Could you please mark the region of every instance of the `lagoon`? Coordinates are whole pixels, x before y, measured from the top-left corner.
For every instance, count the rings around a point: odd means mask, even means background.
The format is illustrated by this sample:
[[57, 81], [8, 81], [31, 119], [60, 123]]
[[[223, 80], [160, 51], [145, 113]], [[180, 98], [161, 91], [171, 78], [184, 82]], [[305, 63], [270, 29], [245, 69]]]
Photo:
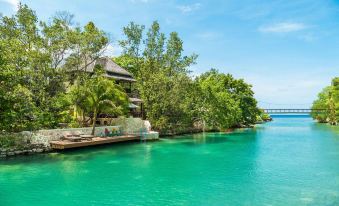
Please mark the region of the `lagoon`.
[[239, 129], [232, 133], [208, 133], [192, 135], [179, 136], [174, 139], [163, 139], [157, 142], [137, 143], [128, 143], [75, 150], [70, 152], [46, 154], [19, 157], [7, 160], [0, 160], [0, 205], [6, 206], [61, 205], [108, 205], [262, 205], [339, 205], [339, 127], [335, 127], [316, 123], [308, 116], [287, 116], [274, 116], [275, 121], [257, 126], [253, 129]]

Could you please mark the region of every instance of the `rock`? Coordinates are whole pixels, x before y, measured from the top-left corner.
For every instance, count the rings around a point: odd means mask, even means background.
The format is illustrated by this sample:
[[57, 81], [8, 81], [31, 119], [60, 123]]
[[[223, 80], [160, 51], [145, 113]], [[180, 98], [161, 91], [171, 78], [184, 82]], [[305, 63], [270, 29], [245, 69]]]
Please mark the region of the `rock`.
[[43, 144], [26, 144], [28, 145], [24, 145], [24, 147], [16, 148], [0, 148], [0, 158], [4, 158], [6, 157], [18, 155], [29, 154], [40, 153], [53, 151], [52, 150], [50, 147]]
[[30, 145], [25, 145], [24, 148], [25, 150], [29, 150], [30, 149]]
[[39, 153], [43, 152], [43, 149], [39, 149], [41, 148], [35, 150], [37, 151], [35, 152]]
[[44, 147], [44, 152], [47, 152], [51, 151], [50, 148], [46, 147], [45, 149]]
[[43, 148], [44, 145], [42, 144], [37, 144], [39, 143], [35, 144], [32, 144], [32, 148], [36, 149], [41, 148]]
[[14, 156], [16, 154], [13, 152], [8, 152], [7, 155], [10, 156]]

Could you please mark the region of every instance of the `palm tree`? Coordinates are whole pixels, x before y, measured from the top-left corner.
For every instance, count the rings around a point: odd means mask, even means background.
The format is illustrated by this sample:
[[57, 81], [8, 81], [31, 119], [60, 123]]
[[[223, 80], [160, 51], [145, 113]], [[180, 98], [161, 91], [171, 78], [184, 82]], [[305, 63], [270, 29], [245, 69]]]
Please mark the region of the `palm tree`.
[[101, 75], [95, 75], [83, 83], [83, 85], [76, 85], [73, 89], [73, 93], [76, 107], [80, 109], [86, 114], [92, 113], [93, 115], [92, 122], [93, 120], [92, 129], [92, 135], [94, 135], [96, 125], [97, 115], [101, 113], [123, 114], [128, 107], [128, 99], [126, 94], [123, 89], [112, 80], [106, 78]]

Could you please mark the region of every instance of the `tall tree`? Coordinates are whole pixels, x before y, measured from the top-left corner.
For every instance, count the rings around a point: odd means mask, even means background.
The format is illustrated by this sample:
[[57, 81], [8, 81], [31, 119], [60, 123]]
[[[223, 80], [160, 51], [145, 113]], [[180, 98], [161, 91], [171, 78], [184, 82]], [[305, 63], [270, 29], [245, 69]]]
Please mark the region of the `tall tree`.
[[233, 98], [231, 92], [227, 88], [229, 85], [230, 80], [230, 76], [224, 74], [220, 74], [217, 70], [212, 70], [205, 73], [198, 77], [196, 81], [198, 82], [199, 88], [201, 91], [200, 101], [197, 104], [200, 118], [206, 126], [212, 129], [226, 129], [233, 126], [239, 122], [240, 118], [241, 111], [239, 106], [239, 102], [237, 99]]
[[120, 41], [123, 51], [123, 56], [114, 59], [121, 65], [133, 72], [138, 81], [137, 87], [144, 102], [148, 120], [150, 119], [155, 128], [162, 130], [164, 132], [173, 132], [170, 130], [180, 130], [181, 127], [186, 128], [188, 123], [191, 126], [192, 121], [188, 121], [190, 113], [187, 99], [190, 97], [188, 88], [192, 85], [192, 81], [189, 77], [188, 67], [196, 62], [197, 55], [183, 56], [183, 43], [176, 32], [171, 33], [167, 41], [165, 34], [161, 32], [159, 23], [155, 21], [147, 31], [143, 39], [143, 34], [144, 26], [131, 23], [124, 29], [126, 39]]
[[[72, 22], [72, 16], [66, 12], [56, 14], [49, 23], [39, 22], [35, 12], [26, 5], [20, 3], [17, 13], [10, 17], [4, 16], [0, 18], [0, 47], [1, 51], [0, 60], [0, 95], [0, 129], [6, 129], [13, 130], [13, 126], [21, 122], [26, 122], [29, 128], [28, 122], [35, 124], [35, 128], [48, 127], [56, 127], [61, 119], [65, 109], [64, 105], [59, 103], [67, 89], [66, 80], [74, 80], [81, 76], [87, 77], [88, 76], [80, 72], [77, 76], [72, 75], [66, 68], [84, 70], [92, 62], [101, 55], [107, 45], [108, 39], [107, 35], [90, 22], [83, 28], [74, 26]], [[17, 92], [21, 94], [25, 93], [27, 97], [27, 105], [33, 105], [35, 109], [33, 115], [20, 116], [21, 113], [14, 108], [25, 108], [15, 103], [18, 95], [12, 92]], [[11, 123], [3, 121], [11, 119]], [[22, 100], [17, 102], [25, 104]], [[27, 119], [30, 121], [22, 121], [22, 119]], [[21, 130], [26, 128], [22, 125]]]
[[[131, 72], [137, 77], [142, 77], [143, 75], [141, 68], [140, 70], [141, 64], [141, 57], [142, 53], [141, 49], [143, 38], [143, 32], [145, 28], [145, 26], [136, 24], [134, 22], [130, 22], [127, 26], [123, 28], [123, 31], [127, 38], [124, 40], [119, 41], [120, 46], [123, 48], [123, 55], [120, 57], [123, 59], [121, 59], [120, 63]], [[124, 65], [121, 61], [124, 61]], [[120, 58], [116, 59], [119, 61]]]
[[97, 28], [93, 22], [89, 22], [84, 26], [83, 30], [78, 27], [75, 28], [69, 37], [71, 44], [71, 48], [72, 52], [69, 56], [66, 61], [66, 68], [73, 71], [77, 71], [84, 72], [88, 71], [88, 66], [100, 57], [104, 53], [105, 49], [108, 45], [109, 40], [107, 36], [104, 32]]

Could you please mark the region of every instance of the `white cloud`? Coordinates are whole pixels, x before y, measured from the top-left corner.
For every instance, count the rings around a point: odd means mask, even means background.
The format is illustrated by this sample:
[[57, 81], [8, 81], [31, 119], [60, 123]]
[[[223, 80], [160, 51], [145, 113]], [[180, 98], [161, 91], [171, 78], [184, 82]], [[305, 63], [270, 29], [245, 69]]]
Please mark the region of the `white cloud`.
[[183, 5], [176, 7], [183, 13], [189, 13], [199, 9], [201, 6], [201, 4], [199, 3], [194, 3], [196, 4], [188, 5]]
[[16, 11], [18, 9], [19, 1], [20, 0], [0, 0], [0, 1], [5, 2], [9, 4], [14, 8], [12, 9]]
[[285, 33], [294, 32], [306, 29], [307, 27], [305, 24], [301, 23], [285, 22], [281, 22], [283, 23], [272, 24], [274, 25], [263, 26], [259, 27], [258, 31], [265, 33]]

